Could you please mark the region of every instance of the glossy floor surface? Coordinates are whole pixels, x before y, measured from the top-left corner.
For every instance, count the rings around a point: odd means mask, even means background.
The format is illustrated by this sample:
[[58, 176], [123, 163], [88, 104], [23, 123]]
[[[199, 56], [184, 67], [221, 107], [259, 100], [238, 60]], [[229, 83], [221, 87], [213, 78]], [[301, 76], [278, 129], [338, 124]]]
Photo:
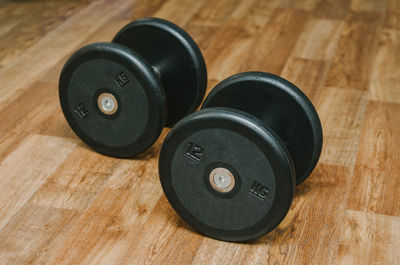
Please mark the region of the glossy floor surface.
[[[112, 0], [88, 0], [10, 1], [0, 0], [0, 264], [400, 264], [400, 0], [273, 0], [269, 1], [251, 0]], [[93, 152], [76, 137], [64, 119], [58, 101], [58, 78], [62, 65], [73, 51], [85, 44], [97, 41], [109, 41], [120, 28], [132, 20], [146, 16], [154, 16], [168, 19], [186, 29], [198, 43], [203, 52], [208, 67], [209, 89], [228, 76], [241, 71], [259, 70], [281, 75], [294, 83], [308, 95], [318, 110], [324, 130], [324, 146], [319, 164], [309, 178], [296, 189], [296, 196], [288, 215], [273, 232], [253, 242], [239, 244], [222, 242], [204, 237], [191, 230], [172, 209], [164, 196], [158, 179], [157, 164], [158, 154], [167, 130], [152, 148], [136, 159], [125, 160], [106, 157]]]

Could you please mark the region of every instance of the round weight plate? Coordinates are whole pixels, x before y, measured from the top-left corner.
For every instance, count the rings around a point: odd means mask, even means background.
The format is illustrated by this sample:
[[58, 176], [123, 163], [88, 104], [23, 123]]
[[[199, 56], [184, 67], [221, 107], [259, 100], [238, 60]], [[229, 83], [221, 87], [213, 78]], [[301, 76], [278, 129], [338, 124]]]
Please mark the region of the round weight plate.
[[116, 35], [113, 41], [124, 45], [135, 51], [144, 57], [156, 70], [160, 76], [162, 85], [165, 91], [167, 98], [168, 112], [166, 125], [171, 126], [179, 120], [194, 111], [200, 104], [205, 94], [207, 82], [207, 73], [205, 63], [202, 55], [198, 47], [192, 38], [182, 29], [176, 25], [163, 19], [155, 18], [144, 18], [132, 22], [119, 31]]
[[124, 46], [114, 43], [95, 43], [82, 48], [73, 54], [66, 63], [61, 73], [59, 85], [59, 94], [62, 110], [69, 124], [76, 134], [87, 144], [100, 153], [117, 157], [131, 157], [146, 150], [150, 145], [154, 143], [160, 134], [165, 122], [165, 98], [162, 88], [151, 67], [138, 55]]
[[272, 128], [285, 144], [290, 154], [294, 164], [297, 182], [298, 185], [308, 177], [316, 165], [320, 156], [322, 145], [322, 127], [317, 113], [314, 107], [307, 97], [293, 84], [275, 75], [261, 72], [248, 72], [235, 75], [226, 79], [217, 85], [206, 98], [202, 108], [215, 107], [225, 107], [237, 109], [252, 114]]
[[159, 159], [159, 171], [161, 183], [166, 196], [173, 207], [182, 218], [201, 233], [214, 238], [227, 241], [243, 241], [253, 239], [267, 233], [276, 227], [285, 216], [292, 202], [295, 182], [293, 167], [287, 151], [276, 135], [265, 127], [254, 117], [241, 111], [221, 108], [212, 108], [191, 114], [178, 123], [169, 133], [162, 147]]

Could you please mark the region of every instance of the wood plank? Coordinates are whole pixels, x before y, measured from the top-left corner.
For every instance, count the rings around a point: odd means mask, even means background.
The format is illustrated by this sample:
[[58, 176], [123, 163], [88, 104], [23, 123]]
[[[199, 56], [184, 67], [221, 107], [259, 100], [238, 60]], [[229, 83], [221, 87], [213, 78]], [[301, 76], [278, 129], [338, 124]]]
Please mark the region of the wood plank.
[[386, 9], [387, 4], [387, 0], [373, 1], [375, 0], [352, 0], [350, 6], [351, 10], [358, 11], [367, 11], [380, 12], [384, 12]]
[[[225, 21], [228, 19], [232, 12], [236, 7], [239, 1], [233, 2], [210, 1], [206, 4], [200, 5], [197, 4], [194, 9], [192, 4], [191, 7], [191, 11], [189, 12], [184, 11], [185, 17], [179, 25], [187, 29], [189, 34], [192, 34], [192, 36], [200, 47], [205, 58], [208, 69], [208, 73], [210, 73], [210, 65], [212, 65], [209, 60], [210, 56], [207, 52], [206, 46], [209, 46], [213, 39], [215, 39], [217, 31], [214, 30], [216, 26], [224, 25]], [[164, 7], [158, 11], [156, 15], [160, 15], [164, 12], [169, 12], [164, 10], [168, 9]], [[220, 11], [221, 6], [227, 6], [231, 9], [228, 9], [223, 12]], [[205, 21], [205, 20], [210, 22], [206, 23], [202, 23], [200, 27], [198, 24], [198, 21]], [[164, 14], [161, 16], [168, 18], [168, 13], [165, 16]], [[178, 21], [176, 17], [174, 16], [174, 20]], [[171, 5], [176, 5], [176, 3], [171, 3]], [[211, 48], [215, 51], [215, 47]], [[185, 9], [185, 6], [181, 7]]]
[[138, 264], [190, 264], [203, 239], [201, 235], [192, 232], [189, 228], [174, 211], [167, 201], [165, 197], [161, 197], [140, 230], [135, 236], [141, 240], [132, 240], [128, 250], [125, 253], [122, 264], [132, 264], [133, 261]]
[[[217, 50], [221, 49], [221, 45], [217, 45], [217, 41], [224, 41], [223, 35], [226, 30], [231, 30], [235, 26], [245, 30], [251, 34], [257, 33], [264, 27], [275, 7], [273, 1], [264, 2], [264, 1], [248, 0], [250, 1], [241, 1], [235, 5], [235, 8], [230, 12], [222, 12], [224, 16], [218, 15], [218, 21], [214, 17], [214, 21], [212, 24], [208, 23], [205, 25], [204, 21], [198, 19], [199, 16], [207, 18], [209, 9], [208, 7], [204, 7], [199, 10], [194, 17], [190, 20], [185, 28], [189, 30], [189, 32], [193, 32], [193, 36], [206, 56], [207, 61], [212, 61], [215, 55], [219, 54]], [[213, 63], [208, 63], [209, 65]]]
[[59, 76], [61, 72], [63, 66], [66, 61], [73, 52], [74, 51], [85, 45], [96, 42], [106, 42], [111, 41], [117, 32], [124, 26], [132, 21], [131, 10], [135, 10], [134, 15], [139, 18], [142, 17], [149, 17], [153, 15], [160, 7], [166, 0], [160, 0], [156, 1], [152, 1], [151, 4], [142, 1], [133, 3], [132, 8], [127, 8], [127, 14], [122, 14], [112, 18], [109, 22], [92, 33], [86, 36], [76, 47], [70, 54], [61, 59], [44, 75], [40, 79], [42, 82], [58, 84]]
[[357, 160], [355, 170], [355, 177], [351, 184], [353, 191], [349, 199], [349, 209], [382, 214], [400, 216], [400, 179], [397, 172], [399, 168], [397, 161], [400, 161], [400, 151], [398, 147], [400, 140], [400, 105], [393, 103], [384, 103], [371, 101], [368, 105], [366, 112]]
[[276, 74], [280, 74], [295, 45], [297, 40], [309, 17], [305, 11], [290, 10], [284, 9], [276, 9], [268, 23], [254, 39], [254, 43], [241, 68], [241, 71], [248, 71], [255, 70], [268, 72]]
[[[0, 36], [3, 38], [5, 38], [3, 37], [17, 26], [19, 22], [18, 20], [10, 19], [9, 20], [3, 21], [1, 21], [0, 26]], [[7, 54], [9, 53], [9, 49], [7, 49]], [[5, 17], [4, 15], [1, 17]]]
[[247, 243], [242, 245], [235, 243], [230, 243], [222, 242], [208, 238], [205, 238], [201, 246], [197, 252], [192, 264], [211, 264], [215, 265], [220, 264], [243, 264], [244, 255], [246, 255], [246, 250], [250, 247]]
[[[50, 69], [56, 62], [65, 56], [65, 53], [69, 53], [82, 41], [75, 36], [83, 35], [86, 36], [95, 31], [124, 9], [129, 8], [129, 2], [123, 1], [116, 1], [110, 2], [102, 0], [98, 0], [89, 5], [87, 8], [82, 10], [70, 18], [64, 23], [49, 33], [37, 43], [29, 48], [12, 63], [2, 68], [0, 74], [0, 78], [2, 82], [0, 89], [2, 96], [0, 99], [0, 110], [4, 109], [7, 102], [11, 101], [18, 97], [32, 82], [36, 81], [39, 76]], [[35, 71], [31, 71], [33, 63], [36, 66]], [[111, 10], [103, 15], [104, 9]], [[23, 78], [20, 77], [23, 72]]]
[[7, 156], [7, 155], [14, 151], [17, 147], [25, 138], [29, 136], [29, 133], [23, 131], [21, 132], [17, 132], [14, 130], [10, 130], [10, 131], [3, 133], [0, 134], [0, 143], [1, 147], [0, 152], [0, 164]]
[[200, 10], [197, 11], [191, 20], [191, 23], [198, 24], [208, 27], [219, 27], [224, 24], [227, 19], [228, 19], [232, 12], [236, 11], [240, 1], [238, 0], [228, 1], [230, 0], [212, 0], [207, 2], [207, 4], [203, 4]]
[[126, 19], [131, 20], [142, 17], [150, 17], [165, 4], [168, 0], [159, 0], [145, 1], [141, 0], [143, 1], [133, 1], [132, 3], [132, 7], [130, 8], [125, 9], [127, 10], [121, 12], [118, 17], [120, 19]]
[[[343, 167], [321, 164], [319, 164], [310, 177], [296, 189], [296, 195], [290, 211], [283, 221], [273, 232], [248, 245], [240, 246], [238, 252], [245, 250], [244, 259], [235, 261], [234, 264], [335, 264], [338, 252], [339, 240], [343, 228], [337, 223], [340, 223], [345, 210], [346, 202], [346, 191], [349, 190], [348, 184], [352, 175], [352, 170]], [[335, 201], [334, 205], [320, 199], [329, 194], [329, 200]], [[209, 250], [210, 256], [214, 256], [212, 250]]]
[[[90, 206], [81, 217], [59, 250], [56, 250], [57, 256], [52, 259], [50, 263], [57, 264], [63, 263], [72, 264], [80, 263], [87, 264], [95, 264], [101, 261], [108, 263], [113, 263], [121, 257], [125, 255], [131, 244], [137, 239], [136, 237], [161, 195], [161, 187], [159, 186], [158, 179], [154, 177], [157, 169], [146, 159], [142, 159], [133, 164], [132, 161], [124, 161], [115, 168], [99, 194]], [[154, 157], [149, 159], [155, 161]], [[110, 158], [104, 158], [108, 160], [113, 160]], [[108, 169], [109, 165], [103, 168]]]
[[[121, 28], [133, 20], [129, 19], [120, 19], [119, 17], [111, 19], [108, 23], [91, 34], [86, 36], [72, 51], [62, 58], [46, 73], [38, 79], [42, 82], [51, 83], [57, 85], [57, 90], [58, 88], [58, 83], [60, 75], [62, 68], [69, 57], [78, 49], [82, 47], [91, 43], [98, 42], [108, 42], [112, 40], [115, 35]], [[57, 92], [58, 96], [58, 90], [52, 93]]]
[[124, 160], [116, 160], [105, 156], [99, 157], [90, 149], [82, 144], [73, 149], [63, 162], [40, 187], [30, 199], [30, 203], [44, 207], [60, 208], [61, 209], [84, 211], [90, 206], [116, 169]]
[[367, 93], [363, 91], [345, 89], [327, 88], [322, 93], [316, 106], [318, 112], [321, 120], [324, 132], [324, 139], [323, 150], [320, 158], [320, 162], [328, 164], [343, 166], [354, 167], [358, 150], [365, 111], [367, 104]]
[[35, 82], [29, 89], [24, 91], [17, 99], [9, 103], [9, 105], [4, 111], [0, 112], [0, 120], [2, 121], [0, 125], [0, 143], [2, 147], [0, 150], [0, 162], [10, 153], [30, 134], [45, 134], [53, 136], [57, 136], [67, 138], [76, 139], [76, 137], [65, 121], [60, 109], [57, 95], [54, 93], [56, 86], [52, 84], [40, 82]]
[[26, 138], [24, 142], [20, 144], [18, 148], [4, 159], [0, 166], [0, 172], [2, 172], [2, 176], [0, 179], [0, 210], [0, 229], [18, 212], [36, 191], [46, 180], [64, 159], [72, 150], [75, 146], [75, 144], [58, 137], [31, 135]]
[[378, 34], [380, 28], [382, 17], [376, 13], [371, 13], [361, 12], [359, 13], [351, 13], [347, 18], [339, 39], [331, 67], [328, 71], [326, 86], [331, 86], [343, 88], [347, 88], [367, 90], [371, 74], [372, 62], [372, 55], [374, 55], [376, 51], [377, 41], [376, 35]]
[[400, 29], [400, 2], [397, 0], [388, 0], [384, 25], [387, 28], [391, 28]]
[[314, 15], [317, 17], [331, 19], [344, 19], [346, 16], [349, 10], [350, 1], [346, 0], [326, 0], [324, 1], [319, 1], [317, 5], [315, 7], [313, 11]]
[[208, 58], [209, 78], [221, 80], [226, 78], [241, 71], [252, 46], [254, 36], [258, 36], [270, 18], [274, 9], [272, 8], [270, 4], [258, 1], [254, 2], [250, 1], [237, 7], [224, 26], [223, 26], [214, 40], [208, 47], [205, 53], [206, 58]]
[[[49, 262], [52, 264], [92, 264], [97, 262], [103, 258], [103, 262], [112, 263], [120, 253], [118, 250], [119, 244], [129, 233], [134, 230], [135, 224], [134, 220], [141, 215], [139, 207], [134, 205], [132, 200], [133, 196], [127, 191], [120, 191], [104, 189], [93, 204], [85, 214], [80, 218], [70, 234], [59, 250], [54, 251], [58, 254]], [[107, 253], [114, 251], [118, 251], [114, 257], [111, 255], [107, 256]], [[123, 215], [123, 210], [129, 215]]]
[[301, 0], [297, 1], [292, 1], [294, 9], [298, 9], [310, 11], [314, 10], [319, 2], [319, 0]]
[[[203, 54], [204, 55], [215, 38], [230, 16], [238, 9], [241, 10], [238, 6], [239, 2], [228, 3], [223, 1], [210, 1], [203, 5], [188, 22], [185, 28], [191, 35], [199, 46]], [[229, 9], [223, 12], [220, 12], [220, 9], [216, 8], [224, 5], [227, 5]], [[205, 56], [206, 64], [209, 67], [209, 56]], [[209, 21], [213, 21], [211, 22], [204, 23], [204, 21]], [[253, 1], [247, 1], [251, 3]]]
[[[219, 27], [206, 26], [199, 24], [193, 23], [190, 19], [185, 27], [185, 29], [190, 35], [194, 40], [199, 47], [204, 57], [204, 51], [207, 50], [210, 44], [219, 31]], [[204, 58], [206, 61], [206, 66], [209, 66], [208, 61], [207, 63], [208, 58]]]
[[311, 11], [314, 9], [320, 0], [281, 0], [275, 1], [277, 0], [273, 1], [268, 1], [271, 2], [276, 7], [292, 9], [304, 10]]
[[326, 71], [328, 64], [327, 62], [318, 60], [314, 60], [302, 59], [291, 57], [286, 64], [282, 72], [282, 77], [288, 80], [297, 86], [301, 90], [305, 93], [314, 105], [316, 105], [317, 101], [324, 89], [322, 85], [324, 81]]
[[49, 116], [53, 115], [55, 111], [60, 109], [58, 105], [58, 97], [57, 97], [54, 84], [39, 82], [35, 82], [30, 88], [22, 92], [20, 96], [9, 104], [9, 107], [0, 113], [0, 118], [2, 122], [0, 125], [0, 133], [5, 133], [11, 130], [20, 131], [25, 129], [26, 132], [33, 133], [37, 132], [38, 126], [42, 127], [43, 126], [42, 122]]
[[58, 84], [58, 80], [63, 66], [66, 61], [73, 52], [74, 51], [85, 45], [96, 42], [106, 42], [111, 41], [117, 32], [124, 26], [132, 21], [132, 10], [135, 10], [134, 17], [140, 18], [141, 17], [148, 17], [152, 16], [154, 12], [158, 10], [166, 0], [159, 0], [155, 1], [151, 1], [151, 3], [143, 1], [134, 2], [132, 8], [126, 8], [126, 15], [123, 11], [121, 15], [111, 18], [111, 20], [102, 27], [98, 28], [97, 30], [90, 34], [85, 36], [82, 40], [74, 49], [71, 53], [66, 56], [58, 61], [45, 75], [40, 78], [40, 81], [51, 83]]
[[[7, 5], [3, 12], [0, 11], [0, 65], [6, 65], [10, 63], [31, 46], [36, 43], [49, 32], [58, 26], [70, 17], [87, 6], [91, 1], [68, 1], [62, 0], [63, 4], [56, 3], [59, 0], [46, 0], [48, 1], [16, 2], [13, 6]], [[42, 16], [27, 16], [26, 12], [40, 13]], [[14, 45], [9, 45], [11, 41]]]
[[186, 24], [197, 11], [201, 8], [205, 1], [193, 0], [188, 1], [184, 0], [169, 0], [162, 5], [160, 9], [153, 15], [156, 17], [160, 17], [169, 20], [174, 23], [182, 27]]
[[400, 30], [389, 29], [385, 29], [380, 32], [379, 37], [379, 43], [376, 56], [375, 56], [372, 68], [372, 74], [369, 88], [370, 92], [370, 99], [391, 102], [396, 102], [400, 103], [400, 55], [398, 52], [400, 48]]
[[344, 230], [341, 236], [339, 248], [339, 259], [337, 264], [398, 264], [400, 259], [400, 253], [398, 250], [398, 245], [400, 241], [400, 217], [396, 216], [390, 216], [380, 215], [348, 210], [344, 218], [341, 223], [344, 225]]
[[305, 26], [303, 31], [299, 37], [297, 41], [296, 45], [293, 51], [292, 56], [305, 59], [316, 60], [322, 60], [329, 61], [333, 57], [338, 39], [340, 33], [342, 28], [343, 24], [340, 20], [318, 19], [310, 19]]
[[76, 137], [67, 124], [59, 106], [58, 96], [55, 92], [57, 91], [55, 85], [49, 83], [39, 82], [35, 82], [30, 88], [26, 90], [15, 100], [9, 103], [9, 107], [0, 113], [0, 119], [2, 122], [0, 125], [0, 142], [3, 148], [0, 149], [0, 162], [11, 152], [30, 134], [44, 134], [52, 136], [57, 136], [67, 138], [76, 139]]
[[[9, 246], [13, 246], [11, 255], [7, 247], [3, 252], [0, 252], [0, 257], [5, 254], [5, 259], [8, 263], [37, 263], [44, 264], [54, 257], [57, 249], [61, 248], [64, 243], [65, 239], [70, 233], [84, 211], [92, 204], [112, 173], [122, 161], [103, 156], [99, 159], [96, 154], [87, 148], [78, 146], [72, 150], [63, 162], [40, 187], [25, 205], [4, 228], [4, 233], [0, 232], [0, 235], [4, 234], [4, 241], [0, 243]], [[26, 223], [26, 219], [33, 219], [31, 223]], [[14, 237], [19, 233], [24, 233], [19, 237]], [[30, 242], [32, 240], [31, 244], [25, 244], [26, 241]], [[24, 243], [19, 245], [19, 241]], [[39, 219], [38, 216], [44, 216]], [[24, 255], [15, 255], [19, 253]], [[14, 236], [10, 238], [10, 234]]]
[[43, 207], [26, 203], [22, 209], [17, 213], [3, 229], [0, 233], [0, 245], [3, 246], [0, 252], [0, 264], [45, 264], [41, 258], [49, 254], [48, 252], [54, 244], [65, 236], [68, 229], [74, 222], [76, 215], [76, 211], [61, 209], [57, 209], [50, 207]]

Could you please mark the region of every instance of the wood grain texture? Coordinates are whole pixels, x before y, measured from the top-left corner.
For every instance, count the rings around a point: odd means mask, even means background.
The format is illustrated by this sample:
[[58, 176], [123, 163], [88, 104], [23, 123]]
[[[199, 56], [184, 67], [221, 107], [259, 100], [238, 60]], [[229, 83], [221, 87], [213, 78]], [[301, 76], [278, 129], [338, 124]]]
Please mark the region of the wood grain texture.
[[[354, 166], [358, 151], [358, 147], [367, 103], [367, 92], [356, 90], [341, 89], [328, 87], [322, 92], [318, 102], [318, 109], [324, 132], [324, 142], [323, 151], [320, 158], [320, 162], [344, 166]], [[352, 115], [347, 114], [352, 113]]]
[[[17, 1], [9, 2], [6, 6], [0, 7], [0, 36], [3, 36], [0, 39], [0, 65], [6, 65], [10, 63], [31, 46], [41, 40], [44, 36], [63, 22], [68, 18], [84, 8], [91, 2], [88, 0], [79, 1], [57, 0], [50, 0], [33, 3], [28, 1]], [[40, 16], [26, 16], [28, 12], [40, 14]], [[9, 44], [12, 39], [13, 45]]]
[[382, 16], [376, 12], [350, 12], [346, 18], [345, 23], [341, 32], [338, 43], [338, 47], [335, 54], [330, 68], [328, 71], [326, 85], [344, 88], [367, 90], [371, 75], [372, 59], [376, 53], [377, 37], [382, 21]]
[[378, 36], [379, 40], [376, 56], [372, 68], [372, 74], [369, 88], [370, 90], [370, 98], [376, 100], [383, 101], [396, 102], [400, 103], [400, 70], [398, 67], [398, 63], [400, 60], [400, 55], [398, 52], [400, 48], [400, 30], [390, 29], [383, 29]]
[[[396, 0], [274, 0], [270, 1], [248, 0], [153, 0], [88, 0], [0, 1], [0, 264], [400, 264], [400, 148], [400, 1]], [[324, 145], [319, 164], [309, 178], [296, 189], [296, 195], [288, 215], [274, 231], [254, 241], [239, 244], [223, 242], [204, 237], [193, 230], [175, 213], [163, 194], [158, 178], [157, 162], [159, 150], [168, 130], [164, 130], [159, 140], [148, 150], [134, 159], [117, 159], [97, 154], [80, 141], [68, 126], [60, 109], [57, 92], [59, 74], [64, 63], [74, 50], [90, 42], [109, 41], [120, 28], [132, 20], [146, 16], [156, 16], [170, 20], [184, 28], [198, 42], [207, 63], [209, 78], [207, 91], [228, 76], [241, 71], [259, 70], [280, 74], [303, 90], [317, 108], [324, 128]]]
[[329, 61], [332, 57], [335, 50], [339, 34], [343, 25], [340, 20], [318, 19], [310, 19], [307, 23], [298, 40], [296, 46], [293, 51], [292, 55], [299, 58], [314, 60], [322, 60]]
[[321, 86], [324, 81], [326, 70], [328, 66], [328, 62], [324, 61], [316, 60], [310, 60], [291, 57], [286, 64], [281, 74], [282, 77], [287, 79], [298, 86], [314, 103], [320, 96], [320, 95], [324, 90], [321, 89]]
[[400, 2], [397, 0], [388, 0], [386, 12], [385, 21], [385, 27], [389, 28], [393, 28], [400, 29]]
[[400, 204], [395, 202], [400, 201], [400, 179], [396, 172], [400, 166], [394, 161], [400, 161], [400, 151], [397, 145], [400, 141], [400, 105], [396, 104], [383, 104], [380, 102], [370, 101], [366, 111], [366, 116], [363, 125], [363, 131], [361, 137], [359, 150], [352, 184], [353, 190], [349, 202], [349, 208], [365, 212], [374, 212], [389, 215], [400, 216]]
[[340, 239], [338, 264], [398, 264], [400, 259], [398, 248], [398, 243], [400, 239], [400, 231], [399, 218], [391, 216], [366, 213], [357, 211], [347, 210], [345, 217], [342, 221], [344, 224], [344, 230]]
[[270, 72], [276, 74], [280, 74], [284, 67], [292, 51], [296, 44], [297, 39], [301, 33], [309, 17], [309, 13], [303, 11], [299, 11], [291, 9], [287, 9], [277, 8], [267, 23], [254, 40], [254, 43], [240, 71], [256, 70]]

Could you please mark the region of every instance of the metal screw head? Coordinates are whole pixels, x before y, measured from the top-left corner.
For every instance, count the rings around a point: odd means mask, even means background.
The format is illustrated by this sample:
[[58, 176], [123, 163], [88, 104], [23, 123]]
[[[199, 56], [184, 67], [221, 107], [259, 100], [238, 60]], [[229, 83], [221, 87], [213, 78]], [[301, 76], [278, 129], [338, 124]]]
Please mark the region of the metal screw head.
[[214, 169], [210, 172], [209, 177], [210, 185], [217, 191], [225, 193], [230, 191], [234, 188], [235, 184], [235, 178], [233, 174], [228, 169], [220, 167]]
[[118, 109], [118, 102], [114, 96], [110, 93], [104, 93], [100, 94], [97, 100], [98, 106], [101, 112], [107, 115], [111, 115], [115, 113]]

